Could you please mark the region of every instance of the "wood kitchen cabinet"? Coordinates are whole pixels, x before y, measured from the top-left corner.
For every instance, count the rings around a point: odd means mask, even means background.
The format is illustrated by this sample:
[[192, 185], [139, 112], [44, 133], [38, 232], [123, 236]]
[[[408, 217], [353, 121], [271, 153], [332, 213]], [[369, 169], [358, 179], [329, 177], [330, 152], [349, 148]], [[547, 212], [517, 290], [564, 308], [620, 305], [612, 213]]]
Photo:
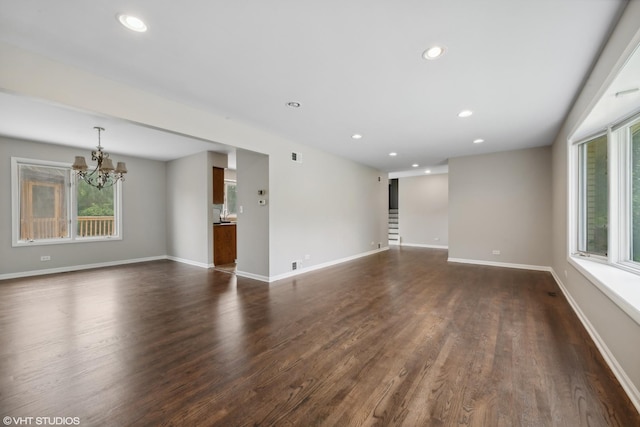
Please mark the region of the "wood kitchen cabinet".
[[213, 204], [224, 204], [224, 168], [213, 167]]
[[214, 265], [221, 265], [233, 263], [235, 262], [237, 249], [236, 242], [236, 224], [228, 223], [223, 224], [215, 224], [213, 227], [213, 235]]

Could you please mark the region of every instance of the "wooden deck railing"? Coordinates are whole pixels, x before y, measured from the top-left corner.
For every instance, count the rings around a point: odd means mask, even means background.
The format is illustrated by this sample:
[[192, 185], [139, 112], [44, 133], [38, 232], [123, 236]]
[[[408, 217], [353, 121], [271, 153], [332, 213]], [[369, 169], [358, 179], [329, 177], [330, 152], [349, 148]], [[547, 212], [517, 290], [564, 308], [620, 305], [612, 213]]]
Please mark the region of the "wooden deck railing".
[[51, 239], [65, 237], [67, 236], [67, 221], [62, 218], [31, 218], [28, 220], [25, 219], [21, 220], [21, 240], [30, 240]]
[[80, 216], [78, 219], [78, 236], [84, 237], [99, 236], [109, 236], [114, 234], [114, 216]]
[[[21, 240], [36, 240], [62, 238], [67, 237], [67, 220], [60, 218], [31, 218], [30, 220], [21, 220]], [[109, 236], [114, 234], [114, 216], [78, 216], [77, 235], [80, 237]]]

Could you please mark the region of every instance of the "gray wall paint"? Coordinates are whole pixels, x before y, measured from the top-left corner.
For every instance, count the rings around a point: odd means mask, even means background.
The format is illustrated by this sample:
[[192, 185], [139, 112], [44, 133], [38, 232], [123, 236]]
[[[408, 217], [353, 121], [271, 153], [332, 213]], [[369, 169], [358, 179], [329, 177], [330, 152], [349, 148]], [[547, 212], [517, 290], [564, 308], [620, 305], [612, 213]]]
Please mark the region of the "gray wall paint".
[[167, 198], [167, 255], [172, 257], [201, 266], [211, 266], [213, 259], [213, 211], [212, 207], [213, 195], [213, 186], [212, 181], [213, 167], [225, 168], [227, 164], [227, 158], [226, 154], [210, 152], [203, 152], [197, 154], [167, 162], [167, 184], [166, 188]]
[[168, 232], [167, 255], [200, 265], [208, 265], [210, 261], [209, 245], [212, 225], [210, 209], [212, 197], [210, 193], [212, 188], [209, 178], [211, 174], [208, 170], [208, 154], [205, 152], [167, 162], [167, 185], [166, 189], [167, 197], [167, 228]]
[[[290, 150], [279, 151], [269, 156], [270, 210], [270, 276], [276, 276], [291, 272], [291, 261], [301, 260], [303, 268], [338, 260], [377, 249], [378, 242], [384, 247], [388, 246], [386, 224], [386, 206], [388, 202], [388, 178], [377, 170], [307, 147], [302, 148], [291, 146]], [[290, 156], [292, 150], [302, 153], [303, 163], [293, 162]]]
[[399, 227], [401, 239], [401, 244], [409, 244], [431, 246], [445, 246], [449, 245], [448, 232], [449, 199], [448, 192], [448, 174], [437, 174], [439, 175], [419, 176], [399, 179]]
[[[269, 277], [269, 214], [272, 204], [270, 200], [269, 177], [269, 158], [265, 155], [246, 150], [237, 150], [236, 156], [237, 168], [237, 188], [238, 206], [243, 206], [243, 213], [238, 213], [237, 221], [237, 269], [240, 274], [259, 276], [264, 279]], [[258, 203], [261, 199], [266, 200], [267, 204], [262, 206]], [[266, 194], [262, 196], [258, 195], [258, 190], [265, 190]]]
[[[0, 137], [0, 200], [6, 201], [0, 205], [0, 275], [30, 272], [46, 269], [57, 269], [78, 266], [162, 256], [166, 255], [165, 176], [165, 163], [112, 154], [115, 159], [126, 161], [129, 172], [123, 185], [123, 239], [105, 242], [83, 242], [15, 248], [11, 246], [11, 157], [15, 157], [72, 163], [75, 155], [90, 155], [90, 148], [83, 153], [82, 149], [72, 148], [4, 137]], [[40, 255], [51, 255], [51, 262], [40, 262]]]
[[[549, 266], [551, 262], [551, 156], [550, 146], [530, 149], [451, 159], [449, 163], [449, 257], [459, 259], [539, 266]], [[493, 255], [492, 250], [501, 250], [501, 255]]]
[[[0, 84], [4, 90], [53, 102], [63, 105], [141, 124], [268, 155], [269, 159], [270, 238], [269, 273], [271, 277], [290, 272], [292, 260], [309, 255], [303, 266], [309, 267], [360, 255], [376, 248], [378, 241], [385, 248], [387, 244], [386, 218], [387, 214], [387, 179], [374, 169], [299, 144], [258, 128], [158, 96], [59, 62], [52, 61], [43, 56], [0, 42]], [[173, 235], [170, 246], [173, 253], [202, 258], [185, 247], [185, 241]], [[293, 164], [289, 158], [292, 151], [304, 153], [303, 165]], [[173, 213], [170, 223], [178, 224]]]
[[640, 326], [617, 305], [603, 293], [568, 262], [567, 235], [568, 237], [567, 218], [569, 208], [568, 185], [568, 139], [573, 131], [587, 115], [595, 103], [605, 91], [612, 79], [640, 41], [640, 2], [630, 2], [592, 72], [553, 145], [553, 182], [552, 239], [553, 253], [552, 266], [566, 290], [593, 329], [634, 387], [640, 391], [640, 365], [637, 358], [640, 353]]

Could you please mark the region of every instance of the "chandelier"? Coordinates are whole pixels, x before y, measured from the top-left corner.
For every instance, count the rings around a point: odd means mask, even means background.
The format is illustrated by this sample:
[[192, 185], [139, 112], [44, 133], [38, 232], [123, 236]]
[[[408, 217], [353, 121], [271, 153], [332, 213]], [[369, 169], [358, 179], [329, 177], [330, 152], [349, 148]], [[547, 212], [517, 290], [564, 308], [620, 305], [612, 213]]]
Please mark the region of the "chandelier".
[[94, 127], [98, 132], [98, 143], [97, 150], [91, 151], [91, 160], [97, 163], [95, 169], [88, 171], [88, 166], [83, 156], [76, 156], [72, 169], [76, 172], [77, 176], [90, 185], [99, 189], [113, 186], [116, 182], [120, 180], [124, 181], [124, 174], [128, 173], [124, 162], [117, 162], [115, 169], [108, 153], [103, 151], [100, 138], [101, 134], [105, 129], [101, 127]]

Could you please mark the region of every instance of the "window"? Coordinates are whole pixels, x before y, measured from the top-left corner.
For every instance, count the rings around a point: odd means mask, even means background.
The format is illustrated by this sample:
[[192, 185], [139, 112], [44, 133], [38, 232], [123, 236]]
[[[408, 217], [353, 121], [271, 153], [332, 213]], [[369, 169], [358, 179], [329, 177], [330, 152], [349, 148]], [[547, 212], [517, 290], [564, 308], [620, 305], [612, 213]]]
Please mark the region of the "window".
[[69, 170], [59, 167], [19, 163], [18, 167], [19, 183], [19, 240], [24, 241], [59, 239], [70, 238], [68, 200], [67, 189], [69, 185]]
[[236, 185], [236, 181], [226, 180], [224, 182], [224, 197], [223, 214], [226, 219], [233, 219], [237, 218], [237, 200]]
[[116, 236], [115, 217], [115, 209], [114, 186], [99, 189], [92, 186], [81, 180], [77, 180], [76, 192], [77, 226], [77, 237]]
[[640, 274], [640, 115], [611, 127], [606, 134], [598, 135], [576, 145], [578, 179], [577, 184], [577, 234], [575, 242], [576, 252], [580, 255], [598, 258], [607, 263]]
[[631, 208], [630, 217], [631, 227], [631, 254], [630, 259], [635, 262], [640, 262], [640, 121], [634, 125], [630, 127], [631, 153]]
[[579, 220], [579, 239], [578, 250], [585, 253], [606, 256], [608, 247], [608, 173], [607, 150], [607, 136], [603, 135], [580, 144], [579, 149], [580, 190], [579, 195], [580, 210], [581, 214]]
[[119, 182], [116, 186], [99, 190], [76, 178], [68, 165], [57, 163], [24, 159], [12, 158], [13, 243], [14, 246], [39, 244], [48, 244], [87, 240], [96, 240], [120, 237]]

